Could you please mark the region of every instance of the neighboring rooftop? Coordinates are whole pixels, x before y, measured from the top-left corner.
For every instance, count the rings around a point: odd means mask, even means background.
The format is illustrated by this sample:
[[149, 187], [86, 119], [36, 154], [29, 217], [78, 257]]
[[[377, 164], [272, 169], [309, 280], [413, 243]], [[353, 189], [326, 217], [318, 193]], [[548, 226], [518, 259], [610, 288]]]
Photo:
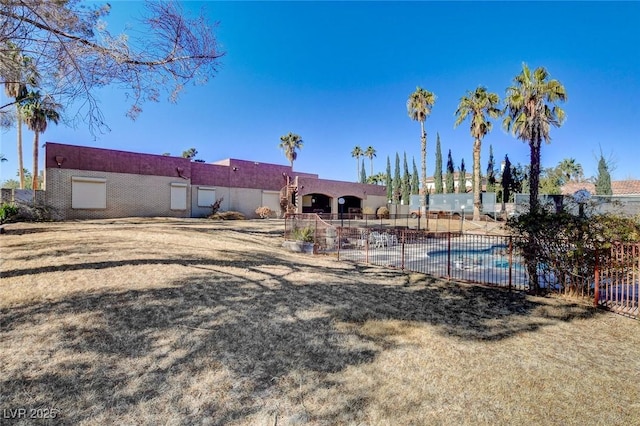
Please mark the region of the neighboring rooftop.
[[[640, 196], [640, 180], [622, 180], [611, 182], [612, 191], [613, 195], [621, 196], [628, 195], [636, 195]], [[581, 189], [587, 189], [591, 194], [595, 194], [595, 184], [591, 182], [569, 182], [563, 186], [561, 190], [563, 195], [571, 195]]]

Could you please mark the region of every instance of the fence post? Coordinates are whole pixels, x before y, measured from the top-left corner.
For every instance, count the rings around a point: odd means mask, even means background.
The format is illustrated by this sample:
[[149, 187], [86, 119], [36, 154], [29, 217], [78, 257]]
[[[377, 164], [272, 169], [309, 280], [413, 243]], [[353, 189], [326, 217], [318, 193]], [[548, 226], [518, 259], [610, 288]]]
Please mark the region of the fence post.
[[400, 239], [401, 246], [401, 270], [404, 271], [405, 269], [405, 242], [404, 244], [405, 236], [405, 230], [401, 231], [401, 241]]
[[598, 249], [596, 247], [595, 251], [595, 255], [594, 278], [594, 307], [598, 307], [599, 301], [599, 294], [600, 274], [598, 258], [599, 257], [598, 253]]
[[447, 253], [447, 276], [448, 280], [451, 280], [451, 232], [447, 232], [447, 244], [448, 242], [447, 248], [448, 246]]
[[364, 247], [365, 251], [365, 264], [369, 264], [369, 231], [367, 230], [366, 234], [366, 238]]
[[508, 248], [509, 254], [509, 258], [508, 265], [509, 263], [508, 276], [508, 287], [510, 292], [512, 289], [512, 241], [512, 237], [513, 236], [509, 235], [509, 243]]
[[340, 227], [336, 227], [337, 229], [337, 254], [338, 262], [340, 259], [340, 252], [342, 237], [342, 231]]

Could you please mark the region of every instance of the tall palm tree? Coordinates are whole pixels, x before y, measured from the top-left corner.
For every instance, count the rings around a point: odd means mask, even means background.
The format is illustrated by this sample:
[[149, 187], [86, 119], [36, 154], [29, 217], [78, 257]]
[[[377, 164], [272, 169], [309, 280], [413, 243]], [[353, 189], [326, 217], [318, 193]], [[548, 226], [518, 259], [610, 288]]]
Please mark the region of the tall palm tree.
[[[540, 154], [542, 141], [550, 142], [550, 126], [560, 127], [565, 120], [565, 112], [555, 104], [566, 100], [567, 96], [564, 86], [557, 80], [550, 80], [546, 68], [538, 67], [532, 73], [527, 65], [523, 64], [521, 73], [514, 78], [513, 85], [508, 88], [505, 100], [505, 109], [506, 115], [503, 121], [503, 127], [515, 136], [529, 144], [530, 150], [529, 191], [529, 205], [530, 213], [535, 214], [539, 211], [539, 203], [538, 199], [540, 171]], [[539, 293], [541, 289], [538, 278], [537, 259], [540, 248], [536, 244], [534, 236], [530, 235], [528, 239], [528, 248], [524, 255], [529, 277], [529, 284], [534, 293]]]
[[485, 87], [479, 85], [474, 92], [467, 91], [467, 94], [461, 98], [457, 109], [455, 112], [456, 120], [453, 127], [458, 126], [469, 117], [471, 122], [470, 127], [471, 136], [474, 138], [473, 151], [473, 187], [474, 207], [473, 220], [479, 220], [481, 207], [481, 193], [480, 160], [482, 138], [492, 130], [492, 124], [488, 118], [498, 118], [501, 112], [498, 106], [500, 100], [497, 94], [493, 93], [489, 93]]
[[514, 78], [512, 86], [508, 88], [505, 100], [505, 111], [506, 115], [503, 121], [503, 128], [530, 145], [530, 211], [535, 212], [539, 206], [538, 197], [540, 170], [540, 154], [542, 141], [550, 143], [550, 126], [560, 127], [565, 119], [565, 112], [556, 104], [567, 99], [566, 91], [563, 85], [557, 80], [549, 78], [549, 74], [544, 67], [538, 67], [532, 72], [527, 65], [523, 64], [521, 73]]
[[364, 151], [363, 155], [368, 158], [369, 158], [370, 162], [370, 175], [373, 175], [373, 158], [376, 157], [376, 151], [372, 146], [368, 146], [366, 150]]
[[38, 163], [39, 135], [45, 132], [49, 122], [58, 123], [60, 119], [60, 115], [58, 111], [62, 108], [60, 104], [56, 103], [52, 97], [48, 95], [43, 96], [38, 92], [31, 92], [21, 106], [20, 113], [23, 117], [25, 123], [30, 130], [34, 132], [33, 155], [33, 180], [32, 185], [34, 192], [38, 189]]
[[357, 162], [357, 170], [356, 168], [357, 174], [357, 178], [359, 178], [360, 174], [360, 166], [359, 159], [364, 155], [364, 151], [362, 150], [360, 146], [355, 146], [351, 153], [352, 157], [356, 158]]
[[408, 114], [411, 119], [420, 123], [421, 129], [421, 177], [420, 200], [421, 210], [425, 210], [426, 204], [425, 192], [427, 185], [426, 163], [427, 155], [427, 134], [425, 130], [424, 123], [430, 114], [436, 99], [436, 97], [433, 93], [419, 87], [417, 87], [415, 92], [410, 95], [407, 101], [407, 108]]
[[293, 169], [293, 163], [297, 158], [297, 150], [300, 150], [303, 146], [303, 142], [302, 137], [294, 133], [290, 132], [289, 133], [280, 137], [281, 142], [278, 146], [283, 150], [286, 157], [289, 160], [291, 168]]
[[34, 87], [38, 85], [39, 76], [33, 62], [30, 58], [23, 56], [21, 51], [12, 43], [8, 43], [9, 52], [8, 58], [15, 66], [10, 67], [11, 75], [6, 76], [4, 86], [6, 97], [15, 99], [16, 115], [17, 151], [19, 183], [19, 188], [24, 190], [25, 182], [23, 156], [22, 133], [22, 117], [20, 113], [20, 103], [28, 94], [27, 84]]

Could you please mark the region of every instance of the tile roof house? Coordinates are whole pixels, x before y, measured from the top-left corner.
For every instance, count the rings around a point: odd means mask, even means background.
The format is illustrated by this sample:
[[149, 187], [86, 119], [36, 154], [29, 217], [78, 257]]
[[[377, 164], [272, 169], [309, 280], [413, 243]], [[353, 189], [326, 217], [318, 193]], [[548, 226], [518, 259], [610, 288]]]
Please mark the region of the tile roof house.
[[[640, 196], [640, 180], [620, 180], [620, 181], [611, 181], [612, 193], [616, 196]], [[570, 182], [561, 187], [562, 195], [571, 195], [581, 189], [587, 189], [591, 194], [595, 195], [595, 184], [591, 182]]]

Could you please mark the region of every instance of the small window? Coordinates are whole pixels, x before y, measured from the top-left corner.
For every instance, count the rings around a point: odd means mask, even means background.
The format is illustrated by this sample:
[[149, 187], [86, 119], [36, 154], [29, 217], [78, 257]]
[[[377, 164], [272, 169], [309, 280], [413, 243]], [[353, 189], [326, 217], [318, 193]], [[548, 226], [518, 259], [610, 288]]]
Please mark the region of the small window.
[[187, 210], [187, 183], [171, 183], [171, 203], [170, 210]]
[[78, 177], [72, 177], [72, 209], [106, 209], [106, 179], [102, 178]]
[[198, 187], [197, 196], [197, 202], [198, 207], [209, 207], [215, 203], [216, 197], [216, 193], [215, 188], [209, 187]]

